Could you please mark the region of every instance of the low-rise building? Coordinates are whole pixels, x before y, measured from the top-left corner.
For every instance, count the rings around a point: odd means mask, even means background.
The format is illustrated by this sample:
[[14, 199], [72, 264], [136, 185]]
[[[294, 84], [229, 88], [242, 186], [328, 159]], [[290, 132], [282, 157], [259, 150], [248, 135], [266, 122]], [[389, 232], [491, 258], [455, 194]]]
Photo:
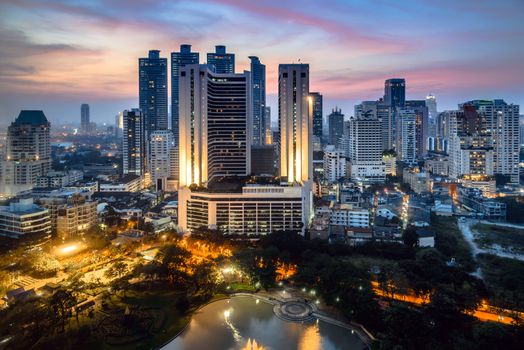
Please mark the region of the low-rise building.
[[447, 157], [442, 156], [440, 157], [436, 157], [425, 161], [424, 167], [426, 171], [434, 175], [441, 176], [448, 176], [449, 174], [449, 162]]
[[481, 190], [462, 187], [458, 191], [458, 202], [466, 209], [475, 212], [480, 216], [486, 219], [493, 220], [505, 220], [506, 216], [506, 204], [483, 196]]
[[416, 229], [416, 231], [418, 238], [419, 244], [419, 247], [434, 247], [435, 245], [435, 239], [436, 235], [434, 231], [432, 230], [421, 228]]
[[46, 242], [51, 236], [51, 220], [49, 210], [34, 204], [32, 197], [12, 202], [6, 207], [0, 207], [0, 239], [7, 245], [11, 245], [19, 243], [36, 244]]
[[72, 184], [83, 179], [83, 172], [79, 170], [70, 170], [68, 171], [49, 171], [46, 175], [38, 177], [36, 187], [47, 188], [61, 188]]
[[429, 191], [429, 174], [426, 172], [421, 172], [416, 169], [404, 169], [403, 174], [403, 181], [409, 185], [412, 191], [418, 194], [424, 193]]
[[99, 188], [100, 192], [139, 192], [142, 187], [142, 180], [139, 176], [131, 174], [124, 175], [124, 177], [117, 181], [112, 183], [101, 183]]
[[334, 205], [331, 209], [330, 221], [331, 225], [339, 225], [349, 227], [369, 227], [369, 211], [364, 209], [357, 209], [353, 208], [349, 205], [345, 204], [338, 205]]
[[477, 189], [482, 191], [483, 196], [488, 197], [493, 197], [497, 194], [495, 178], [493, 176], [483, 175], [467, 174], [469, 175], [464, 175], [459, 178], [459, 183], [461, 183], [463, 187]]

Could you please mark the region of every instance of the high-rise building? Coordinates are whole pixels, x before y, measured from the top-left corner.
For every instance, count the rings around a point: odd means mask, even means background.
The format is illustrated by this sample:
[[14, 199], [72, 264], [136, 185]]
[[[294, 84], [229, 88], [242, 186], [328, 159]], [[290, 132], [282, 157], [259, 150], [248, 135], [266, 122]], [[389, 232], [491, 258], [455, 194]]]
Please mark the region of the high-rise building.
[[17, 118], [9, 127], [7, 133], [7, 144], [5, 157], [1, 164], [0, 181], [0, 193], [9, 195], [13, 195], [20, 191], [31, 189], [37, 182], [38, 177], [46, 175], [51, 167], [50, 124], [42, 111], [36, 110], [22, 110]]
[[394, 121], [392, 113], [393, 108], [385, 104], [384, 99], [380, 99], [377, 101], [363, 101], [354, 107], [354, 116], [357, 118], [370, 118], [379, 119], [382, 123], [383, 130], [382, 133], [382, 146], [383, 150], [389, 150], [394, 148], [395, 135], [393, 133], [395, 129], [395, 125], [391, 125]]
[[493, 145], [493, 158], [494, 174], [504, 175], [509, 177], [512, 183], [519, 183], [519, 105], [507, 104], [503, 99], [496, 99], [494, 100], [475, 100], [464, 103], [461, 107], [468, 106], [473, 106], [482, 117], [487, 129], [491, 134]]
[[362, 117], [360, 118], [351, 118], [349, 122], [350, 130], [350, 153], [351, 175], [352, 180], [356, 182], [369, 183], [384, 182], [386, 177], [385, 170], [385, 166], [382, 160], [382, 123], [379, 119], [368, 117]]
[[328, 115], [328, 125], [329, 127], [328, 142], [330, 145], [334, 145], [338, 147], [340, 141], [343, 135], [344, 121], [344, 114], [341, 113], [341, 109], [333, 109], [331, 114]]
[[145, 120], [145, 127], [146, 135], [157, 130], [164, 130], [168, 128], [167, 89], [167, 58], [160, 58], [160, 50], [150, 50], [147, 58], [139, 58], [139, 107]]
[[203, 185], [216, 178], [227, 176], [244, 176], [250, 174], [251, 128], [251, 74], [246, 71], [241, 74], [220, 74], [214, 73], [209, 65], [186, 65], [181, 69], [180, 78], [180, 107], [179, 186], [188, 186], [192, 184]]
[[290, 183], [296, 182], [303, 183], [312, 180], [313, 173], [312, 166], [312, 118], [311, 114], [313, 102], [309, 92], [309, 64], [279, 64], [279, 119], [280, 141], [280, 171], [281, 177], [286, 179]]
[[317, 136], [319, 140], [322, 140], [323, 128], [323, 96], [318, 92], [311, 92], [310, 95], [312, 97], [313, 109], [312, 113], [313, 117], [313, 137]]
[[396, 141], [396, 151], [398, 156], [397, 160], [408, 165], [415, 165], [417, 162], [417, 115], [413, 109], [406, 108], [398, 109], [396, 132], [397, 132]]
[[81, 107], [81, 132], [84, 134], [88, 134], [90, 130], [90, 109], [88, 104], [82, 104]]
[[405, 103], [405, 108], [409, 108], [415, 113], [416, 117], [416, 153], [418, 158], [422, 158], [426, 156], [429, 148], [428, 143], [428, 136], [429, 138], [428, 129], [428, 108], [425, 100], [406, 100]]
[[267, 106], [266, 106], [264, 110], [265, 133], [265, 144], [270, 145], [268, 144], [273, 144], [273, 136], [271, 128], [271, 107]]
[[340, 178], [344, 178], [346, 175], [346, 159], [344, 156], [343, 152], [336, 150], [335, 146], [329, 144], [324, 150], [323, 160], [324, 180], [330, 183], [337, 182]]
[[119, 112], [115, 117], [115, 135], [117, 138], [121, 138], [123, 135], [123, 112]]
[[215, 53], [207, 53], [207, 64], [214, 66], [214, 73], [225, 74], [231, 74], [235, 73], [235, 55], [231, 53], [226, 53], [226, 47], [222, 45], [216, 45], [215, 48]]
[[437, 102], [436, 97], [432, 94], [430, 94], [426, 97], [425, 102], [426, 106], [428, 109], [428, 135], [429, 137], [433, 137], [435, 138], [437, 133], [436, 130], [436, 123], [438, 115], [437, 108]]
[[37, 244], [45, 242], [51, 238], [51, 222], [49, 210], [41, 207], [34, 204], [32, 197], [11, 202], [8, 207], [0, 207], [0, 238], [5, 245], [13, 246], [19, 244]]
[[253, 133], [252, 131], [253, 139], [253, 145], [261, 145], [265, 144], [266, 128], [265, 118], [266, 88], [265, 90], [266, 72], [265, 65], [261, 63], [258, 57], [254, 56], [249, 56], [251, 63], [251, 73], [252, 99]]
[[387, 79], [385, 82], [385, 89], [384, 100], [385, 104], [391, 107], [395, 108], [399, 108], [404, 107], [405, 101], [405, 94], [406, 86], [405, 79], [393, 78], [395, 79]]
[[146, 165], [146, 147], [145, 124], [145, 118], [139, 109], [123, 110], [123, 147], [122, 151], [123, 163], [123, 175], [131, 174], [141, 176], [145, 175]]
[[171, 129], [173, 133], [175, 141], [175, 144], [178, 148], [179, 126], [179, 88], [180, 68], [189, 64], [199, 64], [199, 52], [191, 52], [191, 45], [183, 44], [180, 47], [180, 52], [172, 52], [171, 55]]
[[170, 130], [160, 130], [152, 133], [150, 137], [150, 155], [149, 162], [151, 178], [156, 189], [157, 190], [169, 190], [168, 185], [168, 179], [174, 179], [176, 174], [175, 159], [175, 146], [173, 134]]

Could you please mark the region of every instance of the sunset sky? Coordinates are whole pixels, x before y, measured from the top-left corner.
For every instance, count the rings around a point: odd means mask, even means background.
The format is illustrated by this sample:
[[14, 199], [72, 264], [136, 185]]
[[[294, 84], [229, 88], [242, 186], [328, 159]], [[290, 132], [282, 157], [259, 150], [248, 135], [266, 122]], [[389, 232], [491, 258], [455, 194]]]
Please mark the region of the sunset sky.
[[162, 57], [167, 57], [183, 43], [191, 44], [205, 61], [205, 53], [213, 51], [216, 44], [223, 44], [236, 55], [237, 70], [249, 69], [248, 55], [257, 55], [267, 66], [267, 82], [268, 102], [276, 112], [277, 68], [279, 63], [304, 62], [310, 64], [310, 89], [323, 93], [325, 114], [337, 104], [347, 116], [352, 115], [353, 105], [362, 100], [379, 98], [383, 93], [384, 80], [393, 77], [407, 78], [409, 99], [423, 98], [429, 93], [436, 94], [439, 110], [455, 108], [457, 103], [473, 98], [503, 98], [524, 107], [524, 0], [449, 0], [275, 1], [219, 0], [215, 1], [89, 0], [66, 1], [50, 0], [0, 0], [0, 123], [4, 125], [16, 117], [20, 109], [43, 109], [52, 122], [80, 121], [80, 103], [90, 103], [93, 122], [112, 121], [119, 110], [137, 106], [137, 63], [139, 57], [146, 57], [148, 49], [160, 49]]

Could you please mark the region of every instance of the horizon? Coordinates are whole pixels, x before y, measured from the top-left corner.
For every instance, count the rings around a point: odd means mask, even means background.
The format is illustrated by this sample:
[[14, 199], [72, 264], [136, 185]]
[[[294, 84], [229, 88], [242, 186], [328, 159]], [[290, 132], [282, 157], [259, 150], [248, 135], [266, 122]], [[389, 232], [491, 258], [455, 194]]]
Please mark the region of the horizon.
[[97, 123], [112, 123], [117, 112], [138, 106], [138, 58], [147, 56], [148, 50], [157, 49], [167, 58], [183, 44], [191, 44], [193, 51], [199, 52], [203, 64], [206, 52], [213, 52], [215, 45], [224, 44], [228, 52], [235, 53], [237, 73], [249, 68], [249, 55], [258, 56], [267, 69], [267, 103], [272, 109], [272, 121], [276, 118], [277, 64], [301, 61], [310, 64], [311, 90], [320, 92], [324, 98], [324, 117], [337, 105], [347, 117], [353, 115], [353, 106], [361, 101], [382, 98], [385, 79], [399, 77], [406, 79], [406, 99], [423, 99], [430, 93], [436, 95], [438, 110], [456, 109], [459, 103], [474, 99], [503, 99], [509, 103], [524, 105], [524, 48], [514, 40], [524, 35], [524, 24], [519, 19], [519, 8], [524, 10], [524, 3], [511, 0], [491, 4], [477, 1], [434, 3], [430, 1], [412, 1], [400, 4], [389, 4], [379, 0], [370, 2], [338, 1], [321, 8], [310, 2], [302, 3], [299, 8], [291, 2], [268, 1], [263, 4], [251, 1], [226, 0], [189, 2], [128, 2], [116, 0], [109, 2], [7, 0], [1, 3], [0, 43], [11, 50], [0, 53], [0, 124], [8, 125], [22, 109], [42, 109], [52, 123], [78, 123], [80, 119], [80, 104], [90, 104], [91, 120]]

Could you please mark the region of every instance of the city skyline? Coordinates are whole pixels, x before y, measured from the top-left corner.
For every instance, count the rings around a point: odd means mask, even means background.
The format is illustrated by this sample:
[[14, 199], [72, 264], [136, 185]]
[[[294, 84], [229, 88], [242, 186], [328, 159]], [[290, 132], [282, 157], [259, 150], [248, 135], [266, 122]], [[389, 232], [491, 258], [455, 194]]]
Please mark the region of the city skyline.
[[[237, 73], [249, 68], [249, 56], [256, 54], [267, 67], [267, 104], [275, 110], [277, 103], [277, 72], [279, 63], [298, 61], [310, 63], [311, 69], [311, 89], [324, 95], [324, 114], [337, 105], [349, 117], [354, 105], [364, 100], [382, 97], [384, 79], [405, 78], [407, 87], [407, 99], [422, 99], [431, 92], [436, 96], [438, 110], [454, 109], [463, 101], [480, 98], [504, 98], [511, 103], [524, 104], [521, 83], [524, 79], [524, 49], [513, 42], [524, 34], [524, 25], [517, 20], [523, 4], [513, 0], [500, 3], [472, 2], [437, 4], [428, 1], [392, 5], [375, 1], [368, 4], [356, 2], [335, 2], [331, 6], [319, 9], [312, 3], [306, 3], [297, 8], [293, 3], [222, 1], [188, 2], [129, 2], [91, 3], [50, 1], [43, 2], [10, 0], [1, 4], [0, 42], [11, 49], [0, 54], [1, 79], [0, 86], [0, 123], [4, 126], [23, 109], [43, 109], [51, 122], [80, 121], [79, 107], [82, 102], [91, 105], [91, 119], [95, 122], [112, 122], [116, 113], [127, 108], [137, 107], [137, 57], [144, 57], [148, 50], [159, 49], [161, 57], [167, 58], [183, 44], [191, 44], [194, 51], [203, 54], [214, 51], [215, 45], [225, 45], [228, 52], [235, 54]], [[319, 43], [313, 49], [311, 42]]]

